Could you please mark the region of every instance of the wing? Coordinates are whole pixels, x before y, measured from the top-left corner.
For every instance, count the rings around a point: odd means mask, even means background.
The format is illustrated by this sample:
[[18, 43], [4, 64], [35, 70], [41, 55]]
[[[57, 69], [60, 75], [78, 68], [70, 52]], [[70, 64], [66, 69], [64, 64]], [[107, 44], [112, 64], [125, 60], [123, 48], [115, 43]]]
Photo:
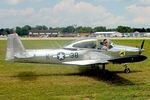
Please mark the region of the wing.
[[73, 61], [63, 62], [63, 64], [75, 65], [79, 65], [83, 66], [86, 65], [99, 64], [108, 63], [108, 61], [106, 60], [81, 60], [77, 61]]
[[88, 50], [90, 51], [85, 52], [85, 55], [84, 53], [82, 58], [81, 59], [83, 60], [70, 61], [62, 62], [63, 64], [76, 65], [84, 65], [82, 66], [87, 65], [100, 64], [109, 63], [109, 61], [111, 58], [111, 56], [109, 55], [107, 55], [102, 52], [95, 50], [97, 51], [93, 50]]

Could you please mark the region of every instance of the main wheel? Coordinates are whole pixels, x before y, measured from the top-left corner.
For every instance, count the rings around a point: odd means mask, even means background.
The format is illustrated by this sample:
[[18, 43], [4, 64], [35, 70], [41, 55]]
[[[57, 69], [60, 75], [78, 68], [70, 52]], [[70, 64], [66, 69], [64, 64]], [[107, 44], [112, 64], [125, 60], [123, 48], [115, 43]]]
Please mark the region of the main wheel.
[[130, 73], [130, 69], [128, 68], [127, 67], [124, 71], [124, 73]]

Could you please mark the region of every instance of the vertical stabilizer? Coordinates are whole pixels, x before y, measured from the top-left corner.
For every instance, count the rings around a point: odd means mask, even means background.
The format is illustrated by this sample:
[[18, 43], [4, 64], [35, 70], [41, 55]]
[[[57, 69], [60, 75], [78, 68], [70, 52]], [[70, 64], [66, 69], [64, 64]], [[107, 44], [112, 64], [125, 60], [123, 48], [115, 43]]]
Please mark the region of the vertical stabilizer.
[[25, 50], [21, 41], [17, 34], [10, 34], [12, 35], [8, 35], [7, 42], [6, 55], [6, 60], [13, 60], [15, 55], [18, 54], [22, 54]]

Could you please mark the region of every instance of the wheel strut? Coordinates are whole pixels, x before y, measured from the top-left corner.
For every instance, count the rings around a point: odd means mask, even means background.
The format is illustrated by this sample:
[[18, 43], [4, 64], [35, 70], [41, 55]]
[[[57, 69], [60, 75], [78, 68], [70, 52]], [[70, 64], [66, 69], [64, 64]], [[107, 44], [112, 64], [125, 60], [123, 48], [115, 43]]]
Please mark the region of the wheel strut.
[[127, 64], [124, 64], [125, 70], [124, 68], [124, 73], [130, 73], [130, 69], [129, 69]]
[[99, 65], [93, 64], [95, 65], [91, 65], [91, 67], [94, 71], [95, 70], [99, 69]]

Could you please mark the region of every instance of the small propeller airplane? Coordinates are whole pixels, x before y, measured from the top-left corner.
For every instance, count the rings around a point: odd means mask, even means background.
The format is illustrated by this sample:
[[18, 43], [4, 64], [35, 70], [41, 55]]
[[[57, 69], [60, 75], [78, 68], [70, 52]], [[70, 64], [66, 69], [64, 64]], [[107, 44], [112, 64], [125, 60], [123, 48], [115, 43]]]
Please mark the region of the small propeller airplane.
[[45, 49], [35, 50], [37, 49], [31, 50], [26, 50], [23, 45], [18, 35], [16, 34], [9, 34], [8, 37], [6, 56], [6, 60], [9, 61], [21, 62], [26, 63], [37, 63], [56, 64], [66, 64], [70, 65], [89, 66], [93, 67], [95, 68], [100, 66], [98, 65], [102, 65], [102, 67], [105, 74], [105, 65], [109, 63], [118, 64], [124, 64], [125, 69], [124, 72], [129, 74], [130, 70], [127, 65], [127, 63], [131, 63], [143, 61], [148, 58], [147, 57], [142, 55], [143, 48], [145, 40], [144, 42], [144, 39], [141, 45], [141, 48], [134, 47], [128, 46], [124, 46], [115, 44], [111, 41], [107, 39], [103, 39], [100, 41], [96, 38], [89, 38], [76, 40], [65, 45], [63, 48], [59, 49]]

